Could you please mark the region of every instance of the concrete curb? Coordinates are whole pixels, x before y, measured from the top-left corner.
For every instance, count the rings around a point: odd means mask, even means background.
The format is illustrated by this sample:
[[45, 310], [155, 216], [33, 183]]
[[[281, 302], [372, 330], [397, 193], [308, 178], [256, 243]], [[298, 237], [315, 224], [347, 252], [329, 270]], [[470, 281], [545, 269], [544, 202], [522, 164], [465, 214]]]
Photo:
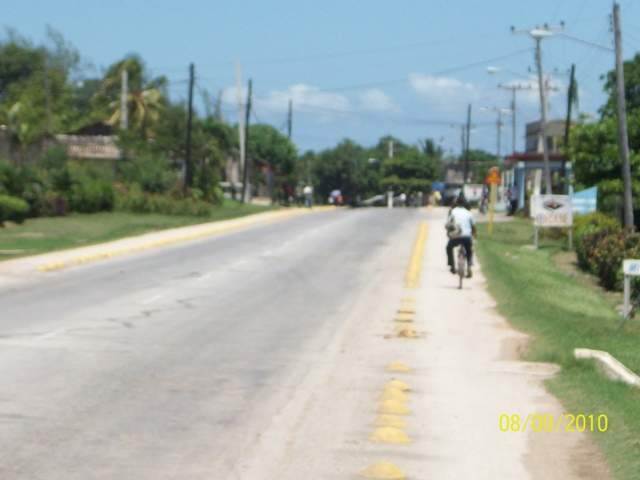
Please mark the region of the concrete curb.
[[323, 206], [311, 209], [299, 208], [264, 212], [231, 219], [151, 232], [95, 245], [57, 251], [29, 257], [25, 257], [0, 263], [0, 273], [26, 273], [30, 271], [49, 272], [90, 263], [106, 259], [201, 239], [238, 231], [259, 225], [287, 219], [307, 214], [331, 210], [336, 208]]
[[620, 381], [640, 389], [640, 377], [633, 372], [607, 352], [582, 348], [576, 348], [574, 351], [574, 355], [576, 359], [590, 359], [595, 360], [598, 365], [604, 372], [611, 379]]

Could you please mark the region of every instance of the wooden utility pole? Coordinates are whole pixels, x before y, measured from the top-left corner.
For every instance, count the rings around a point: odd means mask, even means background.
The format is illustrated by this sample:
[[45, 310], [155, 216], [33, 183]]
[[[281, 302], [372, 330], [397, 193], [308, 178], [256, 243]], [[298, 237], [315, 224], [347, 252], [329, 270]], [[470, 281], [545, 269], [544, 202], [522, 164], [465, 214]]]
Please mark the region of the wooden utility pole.
[[121, 87], [120, 110], [120, 127], [122, 131], [127, 130], [128, 126], [128, 72], [125, 67], [121, 72]]
[[544, 169], [545, 193], [549, 195], [552, 194], [552, 187], [550, 167], [549, 152], [546, 133], [547, 131], [547, 111], [546, 86], [544, 80], [542, 65], [541, 46], [541, 37], [535, 37], [536, 45], [535, 56], [536, 60], [539, 88], [541, 117], [539, 126], [540, 130], [540, 135], [542, 138]]
[[464, 164], [463, 173], [463, 184], [466, 185], [468, 180], [469, 170], [469, 156], [470, 140], [471, 118], [471, 104], [468, 105], [467, 114], [466, 130], [465, 141]]
[[[241, 66], [238, 61], [236, 64], [236, 87], [238, 123], [239, 160], [239, 163], [237, 173], [237, 181], [240, 181], [244, 171], [246, 160], [244, 135], [245, 137], [244, 112], [244, 106], [242, 90], [242, 77]], [[232, 195], [235, 200], [235, 186], [232, 180]]]
[[289, 140], [291, 140], [292, 134], [292, 124], [293, 116], [292, 101], [293, 100], [289, 99], [288, 107], [287, 126], [287, 135]]
[[191, 187], [193, 182], [193, 164], [191, 156], [192, 119], [193, 113], [193, 98], [194, 78], [195, 68], [193, 63], [191, 62], [189, 70], [190, 75], [189, 80], [188, 105], [187, 126], [186, 148], [185, 169], [185, 176], [184, 189]]
[[622, 166], [622, 172], [624, 188], [624, 224], [627, 229], [634, 230], [634, 218], [632, 198], [632, 192], [627, 125], [626, 112], [624, 70], [622, 52], [622, 45], [620, 19], [620, 8], [618, 3], [614, 3], [613, 8], [613, 18], [615, 42], [615, 54], [617, 98], [618, 136], [618, 145], [619, 155]]
[[532, 85], [527, 85], [517, 84], [513, 85], [503, 84], [499, 84], [498, 87], [502, 89], [511, 91], [512, 95], [511, 105], [512, 117], [512, 150], [514, 154], [516, 152], [517, 140], [517, 112], [516, 114], [517, 91], [528, 90], [532, 89]]
[[243, 173], [243, 187], [242, 200], [245, 204], [250, 201], [249, 175], [251, 166], [251, 157], [249, 153], [249, 133], [250, 117], [252, 102], [252, 80], [248, 79], [248, 87], [247, 100], [245, 114], [245, 133], [244, 137], [245, 147], [245, 161]]
[[53, 131], [52, 120], [51, 97], [51, 93], [49, 71], [49, 61], [48, 52], [45, 52], [44, 65], [44, 89], [45, 99], [46, 121], [46, 133], [51, 135]]
[[222, 108], [222, 102], [223, 90], [220, 89], [218, 92], [213, 115], [214, 117], [217, 121], [221, 122], [223, 121]]
[[570, 74], [570, 79], [567, 96], [567, 113], [565, 125], [564, 145], [565, 151], [565, 155], [562, 161], [561, 168], [561, 175], [564, 181], [565, 189], [568, 188], [568, 181], [566, 173], [566, 156], [568, 155], [570, 138], [570, 134], [572, 114], [572, 107], [575, 101], [576, 90], [575, 83], [575, 64], [572, 64]]

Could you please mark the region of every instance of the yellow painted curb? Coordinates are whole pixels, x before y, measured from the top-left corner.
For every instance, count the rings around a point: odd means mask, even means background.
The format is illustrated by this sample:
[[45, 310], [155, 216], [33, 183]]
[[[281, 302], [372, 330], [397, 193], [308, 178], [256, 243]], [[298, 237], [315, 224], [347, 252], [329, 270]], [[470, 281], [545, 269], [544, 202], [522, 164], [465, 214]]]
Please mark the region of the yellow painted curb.
[[[46, 263], [38, 266], [37, 270], [41, 272], [48, 272], [62, 269], [123, 255], [140, 252], [161, 247], [182, 243], [199, 239], [221, 235], [248, 228], [252, 225], [243, 223], [239, 225], [219, 226], [213, 226], [206, 230], [190, 234], [160, 240], [152, 241], [139, 245], [74, 257], [67, 260]], [[310, 210], [306, 209], [297, 209], [288, 211], [270, 212], [273, 214], [262, 220], [267, 221], [281, 220], [314, 212], [321, 212], [335, 209], [337, 207], [316, 207]], [[248, 219], [251, 215], [239, 218], [236, 220]], [[163, 231], [159, 229], [158, 233]]]
[[360, 473], [361, 476], [369, 479], [378, 480], [406, 480], [405, 474], [395, 465], [387, 461], [380, 461], [368, 467]]

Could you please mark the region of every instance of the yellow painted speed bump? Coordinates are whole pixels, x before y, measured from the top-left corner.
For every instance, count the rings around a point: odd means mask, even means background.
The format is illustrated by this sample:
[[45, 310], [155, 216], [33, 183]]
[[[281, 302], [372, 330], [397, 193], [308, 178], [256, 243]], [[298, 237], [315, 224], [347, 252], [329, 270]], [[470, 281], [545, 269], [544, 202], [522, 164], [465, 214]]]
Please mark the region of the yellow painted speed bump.
[[380, 443], [399, 444], [406, 444], [411, 443], [411, 440], [406, 433], [402, 430], [398, 428], [392, 427], [380, 427], [375, 429], [374, 433], [371, 435], [370, 440], [374, 442]]
[[396, 415], [388, 414], [380, 414], [377, 418], [374, 425], [381, 427], [392, 427], [401, 429], [406, 427], [406, 423], [402, 417]]
[[393, 372], [401, 372], [405, 373], [411, 371], [411, 368], [409, 366], [402, 362], [396, 361], [397, 362], [393, 362], [387, 366], [387, 370]]
[[406, 402], [408, 399], [407, 393], [401, 390], [392, 387], [390, 388], [385, 388], [382, 393], [380, 399], [383, 401], [390, 400], [394, 400], [402, 402]]
[[378, 480], [406, 480], [405, 474], [395, 465], [387, 461], [380, 461], [368, 467], [360, 473], [361, 476], [369, 479]]
[[385, 400], [380, 403], [379, 409], [379, 413], [383, 414], [400, 415], [407, 415], [411, 413], [410, 409], [402, 401], [394, 400]]
[[410, 388], [408, 384], [402, 381], [397, 379], [394, 379], [390, 381], [385, 385], [385, 388], [393, 388], [406, 392], [410, 390]]
[[414, 309], [406, 308], [401, 308], [397, 310], [397, 313], [401, 315], [415, 315], [416, 311]]

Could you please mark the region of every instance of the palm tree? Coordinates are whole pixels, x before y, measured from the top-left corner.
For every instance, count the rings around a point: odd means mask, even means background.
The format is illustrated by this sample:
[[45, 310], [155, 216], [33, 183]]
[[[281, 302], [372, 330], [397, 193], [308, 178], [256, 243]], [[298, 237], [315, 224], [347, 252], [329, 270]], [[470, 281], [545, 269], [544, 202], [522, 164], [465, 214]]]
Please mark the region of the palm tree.
[[120, 99], [121, 89], [121, 74], [125, 69], [128, 74], [127, 112], [131, 127], [135, 131], [139, 132], [144, 138], [152, 138], [154, 134], [154, 128], [166, 104], [165, 86], [167, 82], [165, 77], [160, 77], [148, 80], [142, 60], [136, 56], [130, 56], [113, 65], [107, 70], [100, 89], [94, 99], [94, 108], [98, 111], [101, 118], [107, 118], [107, 123], [111, 125], [118, 125], [122, 116]]

